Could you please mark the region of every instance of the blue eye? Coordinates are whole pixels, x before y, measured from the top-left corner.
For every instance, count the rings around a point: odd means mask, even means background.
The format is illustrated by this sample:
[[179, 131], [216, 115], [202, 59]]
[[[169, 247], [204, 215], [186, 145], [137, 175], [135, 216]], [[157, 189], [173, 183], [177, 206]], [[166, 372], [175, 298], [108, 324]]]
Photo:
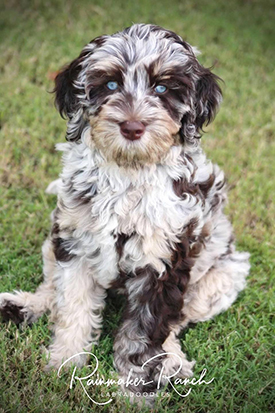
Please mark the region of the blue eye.
[[165, 91], [166, 93], [167, 87], [163, 85], [157, 85], [154, 90], [155, 90], [156, 93], [163, 94]]
[[107, 86], [108, 89], [112, 91], [116, 90], [118, 87], [118, 83], [115, 81], [109, 81], [106, 86]]

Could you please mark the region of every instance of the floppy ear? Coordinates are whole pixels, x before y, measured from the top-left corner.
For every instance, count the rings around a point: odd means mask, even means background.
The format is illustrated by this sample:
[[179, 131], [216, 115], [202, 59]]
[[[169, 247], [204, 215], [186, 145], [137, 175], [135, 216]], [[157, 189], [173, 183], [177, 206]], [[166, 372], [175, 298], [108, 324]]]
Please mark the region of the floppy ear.
[[[190, 93], [192, 97], [191, 111], [184, 114], [184, 115], [181, 121], [180, 137], [183, 142], [186, 140], [191, 142], [195, 139], [199, 139], [203, 130], [203, 126], [208, 125], [214, 118], [218, 108], [222, 100], [222, 92], [218, 82], [223, 80], [218, 77], [218, 76], [211, 72], [211, 70], [200, 65], [198, 61], [193, 59], [193, 72], [195, 80], [192, 89]], [[192, 53], [194, 58], [194, 53]]]
[[80, 72], [82, 68], [81, 64], [89, 51], [83, 51], [78, 58], [74, 60], [68, 65], [63, 68], [55, 78], [55, 86], [54, 90], [55, 96], [55, 104], [61, 116], [68, 119], [66, 139], [69, 141], [76, 141], [80, 139], [83, 130], [87, 125], [87, 121], [84, 117], [84, 113], [83, 108], [80, 102], [79, 95], [81, 94], [81, 90], [75, 86], [75, 82], [78, 78]]
[[55, 104], [61, 116], [68, 119], [66, 140], [71, 141], [76, 141], [80, 139], [83, 131], [88, 125], [88, 120], [85, 115], [85, 101], [86, 97], [85, 88], [85, 78], [79, 79], [80, 72], [87, 70], [88, 59], [95, 49], [103, 44], [107, 36], [100, 36], [90, 41], [84, 48], [78, 57], [60, 71], [55, 79], [55, 87], [53, 91], [55, 94]]
[[74, 60], [68, 65], [63, 68], [58, 74], [55, 79], [55, 86], [54, 90], [55, 96], [55, 104], [60, 114], [63, 118], [67, 118], [71, 119], [78, 108], [77, 90], [74, 84], [76, 80], [81, 69], [81, 64], [82, 60], [79, 56], [78, 58]]
[[222, 100], [222, 92], [220, 87], [217, 81], [221, 80], [218, 76], [214, 74], [208, 69], [201, 66], [200, 65], [198, 73], [199, 77], [196, 84], [195, 99], [195, 125], [198, 132], [201, 131], [204, 125], [208, 125], [214, 118], [217, 110]]

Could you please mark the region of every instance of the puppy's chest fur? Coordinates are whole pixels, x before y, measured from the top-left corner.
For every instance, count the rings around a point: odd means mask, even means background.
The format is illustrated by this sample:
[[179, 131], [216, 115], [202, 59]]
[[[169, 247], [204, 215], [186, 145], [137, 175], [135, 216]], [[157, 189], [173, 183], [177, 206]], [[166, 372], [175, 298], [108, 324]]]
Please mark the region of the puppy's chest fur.
[[[189, 230], [189, 243], [194, 242], [201, 232], [204, 222], [204, 216], [209, 214], [209, 203], [203, 196], [198, 186], [192, 182], [196, 179], [208, 180], [211, 174], [212, 164], [206, 164], [204, 155], [200, 154], [200, 162], [204, 165], [201, 172], [203, 176], [196, 175], [198, 167], [183, 152], [180, 147], [173, 147], [163, 165], [156, 165], [138, 170], [121, 169], [117, 165], [103, 163], [99, 153], [87, 147], [82, 143], [75, 146], [68, 144], [63, 145], [64, 154], [63, 184], [60, 194], [56, 217], [60, 231], [58, 236], [67, 240], [66, 244], [67, 252], [72, 256], [86, 256], [92, 262], [99, 254], [103, 260], [112, 255], [116, 255], [116, 265], [122, 271], [133, 272], [137, 268], [149, 265], [161, 273], [165, 270], [165, 263], [170, 264], [173, 248]], [[182, 189], [178, 190], [180, 184]]]

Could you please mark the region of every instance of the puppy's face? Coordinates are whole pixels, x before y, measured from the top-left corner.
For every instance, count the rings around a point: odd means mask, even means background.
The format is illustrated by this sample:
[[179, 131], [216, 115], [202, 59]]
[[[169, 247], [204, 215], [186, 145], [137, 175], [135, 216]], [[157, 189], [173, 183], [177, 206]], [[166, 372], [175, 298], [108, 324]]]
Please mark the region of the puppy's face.
[[121, 166], [137, 166], [161, 162], [172, 145], [179, 145], [185, 140], [191, 140], [197, 138], [204, 123], [209, 123], [221, 98], [221, 93], [216, 76], [199, 64], [195, 56], [193, 48], [174, 33], [151, 25], [135, 25], [111, 36], [103, 36], [94, 40], [85, 47], [79, 57], [61, 72], [56, 79], [56, 102], [60, 112], [69, 118], [67, 138], [71, 140], [78, 140], [87, 125], [91, 126], [90, 140], [102, 153], [108, 161], [114, 161]]

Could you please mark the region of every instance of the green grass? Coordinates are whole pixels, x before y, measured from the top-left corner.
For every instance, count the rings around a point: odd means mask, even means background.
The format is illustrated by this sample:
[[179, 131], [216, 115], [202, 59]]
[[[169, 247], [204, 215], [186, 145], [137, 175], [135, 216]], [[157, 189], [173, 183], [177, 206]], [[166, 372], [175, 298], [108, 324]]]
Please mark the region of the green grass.
[[[184, 333], [182, 337], [182, 345], [189, 358], [197, 360], [194, 376], [198, 378], [203, 368], [207, 368], [206, 379], [216, 378], [211, 384], [194, 387], [188, 398], [182, 398], [169, 388], [167, 395], [157, 401], [155, 412], [274, 412], [274, 345], [274, 281], [275, 209], [274, 205], [275, 145], [275, 110], [274, 48], [275, 34], [273, 1], [256, 0], [207, 1], [177, 0], [140, 1], [104, 0], [20, 0], [2, 0], [0, 23], [1, 32], [0, 63], [1, 152], [0, 157], [1, 182], [0, 203], [1, 224], [0, 279], [1, 291], [20, 289], [34, 291], [42, 278], [41, 246], [50, 226], [49, 214], [55, 205], [55, 197], [45, 195], [44, 191], [49, 182], [57, 177], [60, 170], [60, 155], [54, 151], [54, 144], [64, 140], [65, 125], [54, 108], [53, 103], [51, 74], [75, 57], [90, 39], [104, 33], [112, 33], [136, 22], [152, 22], [174, 30], [202, 51], [200, 61], [207, 66], [215, 65], [215, 73], [225, 80], [224, 102], [214, 123], [208, 128], [202, 142], [208, 156], [225, 170], [231, 189], [227, 211], [233, 223], [239, 250], [250, 250], [252, 267], [247, 287], [229, 311]], [[107, 407], [96, 406], [85, 395], [79, 385], [69, 390], [69, 372], [57, 379], [55, 372], [48, 376], [42, 371], [45, 361], [41, 350], [50, 340], [47, 317], [43, 316], [33, 327], [19, 330], [12, 324], [1, 324], [0, 341], [0, 412], [110, 412], [139, 411], [123, 398], [117, 398]], [[94, 350], [100, 362], [99, 374], [111, 378], [113, 337], [122, 311], [116, 310], [120, 303], [109, 299], [100, 344]], [[107, 388], [90, 388], [90, 396], [104, 402]], [[90, 370], [86, 367], [81, 374]], [[114, 385], [110, 391], [117, 391]]]

